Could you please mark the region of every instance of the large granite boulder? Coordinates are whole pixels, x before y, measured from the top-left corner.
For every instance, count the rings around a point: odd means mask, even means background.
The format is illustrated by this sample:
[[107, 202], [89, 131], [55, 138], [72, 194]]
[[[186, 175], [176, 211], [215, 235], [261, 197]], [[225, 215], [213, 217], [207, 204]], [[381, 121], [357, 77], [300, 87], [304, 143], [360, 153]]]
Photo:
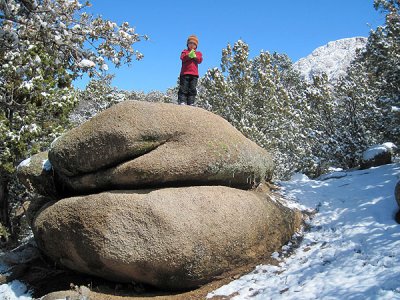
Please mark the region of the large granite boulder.
[[39, 248], [55, 261], [67, 267], [84, 273], [96, 275], [114, 281], [147, 283], [163, 289], [177, 290], [193, 288], [210, 281], [224, 273], [248, 264], [256, 264], [286, 243], [301, 225], [301, 214], [271, 200], [267, 192], [245, 191], [271, 178], [274, 167], [269, 153], [245, 137], [222, 118], [199, 108], [158, 103], [127, 101], [110, 108], [78, 127], [68, 132], [53, 143], [49, 153], [41, 153], [22, 163], [18, 168], [18, 175], [22, 183], [42, 195], [31, 200], [27, 215]]
[[224, 272], [249, 263], [254, 263], [276, 251], [289, 240], [294, 232], [300, 225], [300, 215], [270, 199], [264, 194], [221, 186], [198, 186], [194, 187], [128, 191], [114, 191], [86, 196], [67, 198], [43, 207], [33, 222], [33, 230], [38, 244], [43, 251], [55, 260], [72, 269], [115, 281], [124, 282], [137, 281], [172, 290], [192, 288], [207, 282]]
[[258, 183], [271, 178], [273, 170], [273, 161], [266, 151], [244, 136], [224, 119], [200, 108], [161, 103], [152, 103], [137, 101], [124, 101], [99, 114], [91, 120], [68, 132], [53, 143], [48, 157], [58, 177], [57, 181], [61, 183], [60, 187], [70, 194], [76, 194], [114, 189], [130, 189], [167, 186], [207, 185], [216, 184], [242, 188], [249, 188]]

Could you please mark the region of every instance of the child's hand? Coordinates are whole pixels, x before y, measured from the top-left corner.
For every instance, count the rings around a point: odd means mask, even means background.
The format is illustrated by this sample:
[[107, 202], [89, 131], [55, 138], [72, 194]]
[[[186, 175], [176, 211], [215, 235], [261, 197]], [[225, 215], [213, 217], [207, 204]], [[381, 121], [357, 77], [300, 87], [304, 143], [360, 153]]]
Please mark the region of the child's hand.
[[194, 58], [196, 58], [196, 55], [194, 49], [192, 49], [189, 53], [189, 55], [188, 56], [193, 59]]

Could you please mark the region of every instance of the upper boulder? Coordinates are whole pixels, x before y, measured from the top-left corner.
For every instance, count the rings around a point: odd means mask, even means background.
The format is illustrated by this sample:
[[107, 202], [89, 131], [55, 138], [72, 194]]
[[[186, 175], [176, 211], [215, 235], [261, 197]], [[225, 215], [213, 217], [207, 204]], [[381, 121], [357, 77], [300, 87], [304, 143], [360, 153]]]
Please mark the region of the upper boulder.
[[175, 186], [205, 184], [219, 184], [246, 188], [272, 177], [273, 163], [269, 153], [248, 139], [221, 117], [200, 108], [161, 103], [153, 103], [137, 101], [125, 101], [110, 108], [78, 127], [71, 130], [54, 142], [49, 152], [49, 159], [63, 188], [67, 191], [75, 193], [99, 190], [161, 186]]

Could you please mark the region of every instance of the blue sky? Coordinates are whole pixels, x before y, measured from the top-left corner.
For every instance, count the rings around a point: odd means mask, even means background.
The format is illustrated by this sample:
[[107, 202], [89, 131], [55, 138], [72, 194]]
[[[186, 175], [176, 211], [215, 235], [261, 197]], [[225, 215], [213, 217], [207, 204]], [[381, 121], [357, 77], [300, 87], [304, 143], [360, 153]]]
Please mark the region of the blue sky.
[[[145, 56], [143, 60], [133, 62], [131, 66], [124, 66], [118, 69], [109, 69], [117, 75], [112, 84], [120, 89], [150, 92], [152, 90], [164, 91], [176, 84], [181, 65], [179, 57], [181, 52], [186, 46], [186, 40], [189, 35], [196, 34], [199, 38], [199, 50], [203, 53], [204, 61], [199, 67], [201, 77], [209, 67], [220, 67], [221, 51], [228, 43], [232, 44], [240, 38], [250, 46], [250, 56], [257, 56], [261, 50], [273, 52], [286, 53], [294, 62], [310, 53], [316, 48], [334, 40], [358, 36], [368, 36], [369, 31], [384, 23], [384, 16], [373, 8], [373, 0], [289, 0], [285, 1], [269, 0], [221, 0], [172, 1], [150, 0], [133, 1], [127, 0], [91, 0], [92, 5], [89, 12], [120, 23], [126, 20], [138, 33], [148, 35], [151, 40], [135, 43], [136, 49], [142, 52]], [[82, 88], [87, 81], [83, 79], [75, 85]]]

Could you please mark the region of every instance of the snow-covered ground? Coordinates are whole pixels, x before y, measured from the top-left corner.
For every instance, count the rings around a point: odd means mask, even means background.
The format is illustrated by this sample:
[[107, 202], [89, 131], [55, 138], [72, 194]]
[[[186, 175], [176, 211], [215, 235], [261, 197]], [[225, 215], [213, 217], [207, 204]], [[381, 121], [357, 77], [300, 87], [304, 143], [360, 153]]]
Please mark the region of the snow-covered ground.
[[[394, 187], [400, 176], [400, 164], [392, 164], [376, 168], [347, 172], [334, 172], [324, 176], [317, 180], [310, 180], [305, 175], [296, 174], [291, 181], [281, 183], [283, 194], [293, 202], [289, 203], [304, 209], [319, 211], [310, 222], [311, 229], [304, 233], [303, 241], [291, 256], [285, 258], [276, 253], [272, 255], [280, 262], [278, 266], [260, 265], [252, 272], [209, 294], [208, 298], [218, 295], [233, 296], [232, 299], [297, 299], [400, 299], [400, 226], [393, 219], [398, 208], [394, 196]], [[24, 300], [31, 299], [29, 292], [25, 286], [16, 280], [7, 285], [0, 285], [0, 299], [15, 300]]]
[[279, 266], [260, 265], [252, 272], [209, 294], [208, 299], [216, 295], [227, 296], [231, 295], [230, 299], [297, 299], [400, 299], [400, 225], [393, 220], [398, 207], [394, 197], [394, 187], [400, 176], [400, 164], [392, 164], [376, 168], [347, 172], [336, 172], [317, 180], [311, 180], [303, 175], [295, 175], [290, 182], [281, 182], [284, 194], [298, 204], [311, 210], [317, 208], [318, 212], [310, 222], [311, 230], [304, 233], [304, 238], [300, 245], [290, 257], [282, 258], [276, 252], [272, 255], [280, 261]]

